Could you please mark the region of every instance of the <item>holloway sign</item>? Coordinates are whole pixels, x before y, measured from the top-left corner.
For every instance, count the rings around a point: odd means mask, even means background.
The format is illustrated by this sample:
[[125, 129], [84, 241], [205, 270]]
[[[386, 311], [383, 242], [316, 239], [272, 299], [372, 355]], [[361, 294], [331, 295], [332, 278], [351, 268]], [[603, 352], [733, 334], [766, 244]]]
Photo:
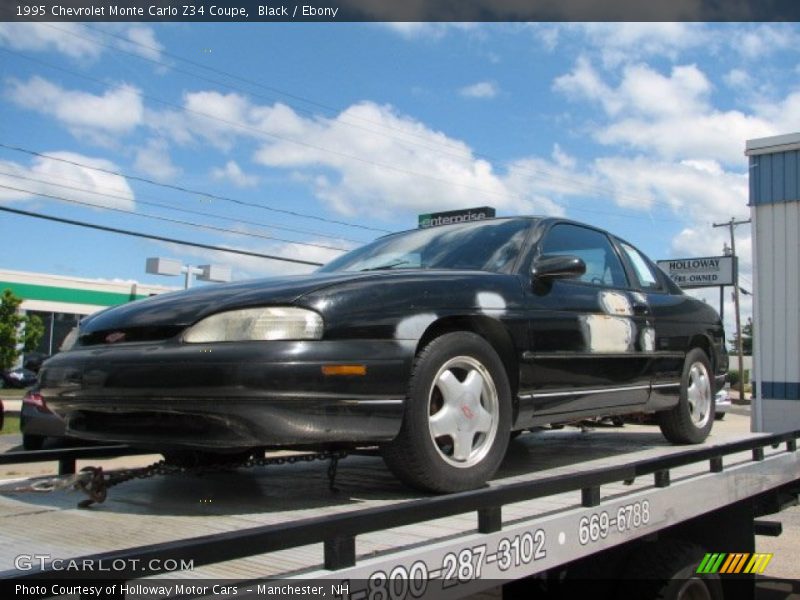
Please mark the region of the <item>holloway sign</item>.
[[418, 228], [427, 228], [442, 225], [482, 220], [495, 217], [496, 212], [494, 208], [490, 207], [479, 207], [477, 208], [465, 209], [428, 214], [422, 214], [418, 216]]
[[666, 272], [675, 283], [684, 288], [722, 286], [734, 285], [736, 269], [735, 257], [730, 256], [721, 256], [717, 257], [683, 258], [657, 261], [658, 265]]

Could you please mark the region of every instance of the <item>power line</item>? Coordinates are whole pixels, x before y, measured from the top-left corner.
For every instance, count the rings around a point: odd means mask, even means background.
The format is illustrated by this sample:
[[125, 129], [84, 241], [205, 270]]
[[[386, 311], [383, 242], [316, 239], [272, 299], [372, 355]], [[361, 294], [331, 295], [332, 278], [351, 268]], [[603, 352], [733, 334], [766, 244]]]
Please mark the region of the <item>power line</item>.
[[[335, 114], [341, 119], [341, 109], [234, 74], [227, 71], [221, 70], [137, 41], [127, 39], [120, 35], [86, 25], [86, 28], [108, 37], [116, 38], [126, 44], [137, 46], [151, 52], [155, 52], [202, 69], [270, 91], [274, 94], [287, 97], [313, 105]], [[517, 167], [518, 171], [527, 172], [546, 182], [561, 182], [574, 190], [582, 189], [598, 195], [603, 194], [639, 201], [638, 197], [619, 192], [610, 187], [601, 186], [580, 182], [567, 176], [558, 175], [548, 168], [527, 167]], [[51, 24], [45, 24], [50, 28], [130, 56], [212, 83], [223, 86], [229, 89], [242, 92], [243, 90], [227, 83], [206, 77], [197, 73], [180, 69], [163, 61], [127, 51], [117, 46], [103, 43], [96, 39], [81, 35], [75, 32], [58, 28]], [[408, 143], [467, 161], [473, 158], [480, 158], [497, 163], [497, 158], [482, 153], [462, 152], [452, 152], [458, 149], [452, 144], [433, 141], [439, 150], [429, 145], [402, 140], [387, 134], [344, 121], [340, 120], [344, 124], [404, 143]], [[351, 115], [353, 118], [412, 137], [429, 141], [421, 136], [407, 131], [365, 118]], [[617, 213], [573, 208], [573, 210], [614, 215]], [[310, 110], [292, 106], [295, 111], [315, 116]], [[654, 199], [654, 203], [671, 208], [670, 203]], [[244, 92], [258, 98], [267, 99], [263, 96], [250, 91]], [[442, 152], [440, 148], [448, 148], [449, 152]], [[632, 218], [644, 218], [631, 215]]]
[[[152, 52], [158, 53], [201, 69], [257, 87], [270, 92], [275, 95], [293, 99], [322, 109], [330, 113], [341, 115], [341, 109], [320, 102], [312, 99], [249, 79], [233, 73], [212, 67], [143, 43], [125, 38], [119, 35], [84, 24], [85, 28], [109, 37], [115, 38], [126, 44], [136, 46]], [[48, 27], [66, 34], [79, 38], [160, 66], [169, 68], [188, 75], [238, 91], [242, 90], [224, 82], [208, 78], [193, 72], [175, 68], [174, 65], [152, 58], [124, 50], [120, 47], [102, 43], [96, 39], [83, 36], [73, 31], [64, 30], [49, 24], [44, 24]], [[402, 135], [428, 141], [423, 136], [394, 127], [390, 125], [355, 115], [349, 115], [352, 119], [375, 125], [384, 129], [398, 132]], [[292, 105], [293, 109], [306, 114], [315, 115], [312, 111]], [[367, 131], [384, 135], [374, 130], [361, 127], [345, 121], [349, 125]], [[454, 148], [454, 145], [438, 142], [438, 146]], [[247, 92], [251, 95], [264, 98], [264, 96]], [[426, 145], [424, 147], [432, 148]]]
[[[292, 144], [329, 154], [409, 176], [422, 178], [479, 192], [486, 195], [490, 195], [505, 199], [520, 200], [520, 197], [482, 188], [405, 169], [391, 165], [378, 162], [362, 157], [286, 137], [248, 125], [229, 120], [196, 110], [185, 107], [166, 100], [145, 94], [139, 94], [143, 98], [173, 108], [185, 113], [189, 113], [220, 122], [232, 127], [255, 133]], [[50, 68], [102, 85], [107, 85], [98, 79], [57, 66], [48, 63], [1, 47], [1, 50], [44, 65]], [[388, 230], [379, 229], [312, 216], [293, 213], [297, 216], [317, 219], [353, 227], [358, 227], [388, 233]], [[580, 212], [591, 212], [615, 216], [622, 216], [641, 220], [647, 218], [634, 215], [595, 210], [584, 209], [572, 207], [573, 210]], [[586, 184], [581, 184], [572, 179], [561, 178], [567, 185], [582, 187], [596, 194], [598, 190]], [[138, 178], [157, 185], [165, 185], [142, 178]], [[655, 203], [669, 206], [668, 204], [654, 199]], [[282, 211], [261, 205], [257, 205], [270, 210]], [[619, 197], [627, 197], [623, 194], [615, 193]]]
[[384, 233], [391, 233], [391, 231], [362, 225], [333, 220], [322, 217], [300, 213], [283, 209], [279, 209], [260, 204], [183, 187], [172, 184], [162, 183], [143, 177], [127, 174], [123, 172], [89, 165], [60, 157], [56, 157], [20, 147], [6, 144], [0, 142], [0, 147], [10, 150], [87, 169], [105, 173], [148, 184], [175, 190], [181, 192], [236, 204], [299, 217], [340, 225]]
[[265, 254], [239, 249], [223, 247], [171, 238], [94, 224], [23, 210], [0, 206], [0, 211], [25, 216], [103, 231], [147, 239], [212, 250], [260, 258], [321, 267], [322, 263]]
[[33, 195], [34, 196], [48, 198], [79, 205], [131, 215], [150, 219], [219, 232], [245, 236], [325, 249], [346, 252], [346, 249], [318, 244], [302, 242], [253, 233], [234, 230], [165, 217], [132, 211], [110, 206], [105, 206], [32, 190], [28, 190], [0, 184], [0, 188]]
[[[287, 231], [295, 233], [306, 234], [338, 241], [347, 241], [362, 244], [366, 241], [337, 236], [325, 235], [318, 232], [292, 228], [256, 221], [232, 218], [203, 211], [199, 211], [163, 203], [143, 200], [141, 198], [153, 198], [151, 195], [137, 193], [135, 199], [128, 196], [113, 194], [97, 190], [106, 188], [100, 188], [93, 190], [56, 183], [50, 180], [61, 181], [66, 181], [74, 183], [83, 183], [75, 179], [48, 175], [48, 179], [33, 178], [0, 170], [0, 175], [48, 185], [74, 191], [127, 201], [134, 201], [138, 204], [156, 207], [183, 213], [214, 218], [234, 223]], [[124, 193], [124, 190], [112, 189], [110, 191]], [[332, 248], [334, 249], [347, 250], [340, 248]]]

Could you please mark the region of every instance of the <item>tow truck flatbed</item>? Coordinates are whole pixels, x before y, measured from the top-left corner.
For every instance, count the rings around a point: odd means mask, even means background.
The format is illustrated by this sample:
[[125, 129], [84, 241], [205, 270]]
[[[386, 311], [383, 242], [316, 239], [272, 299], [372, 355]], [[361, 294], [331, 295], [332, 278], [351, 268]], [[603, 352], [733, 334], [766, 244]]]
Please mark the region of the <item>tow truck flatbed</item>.
[[[111, 490], [107, 501], [86, 510], [76, 509], [77, 493], [62, 491], [43, 494], [10, 492], [6, 481], [0, 493], [0, 576], [24, 576], [15, 562], [22, 553], [62, 559], [92, 556], [134, 556], [125, 550], [147, 547], [167, 552], [183, 540], [202, 540], [206, 536], [235, 536], [258, 528], [260, 533], [304, 523], [334, 529], [327, 534], [335, 543], [313, 543], [216, 562], [202, 561], [191, 570], [148, 575], [150, 580], [188, 578], [253, 581], [271, 578], [366, 580], [384, 578], [441, 580], [464, 579], [470, 585], [448, 591], [454, 597], [508, 580], [534, 574], [694, 519], [720, 508], [800, 481], [800, 462], [794, 441], [729, 454], [732, 445], [757, 445], [765, 434], [715, 433], [701, 446], [674, 446], [666, 443], [657, 428], [629, 424], [623, 428], [598, 428], [585, 432], [575, 428], [530, 432], [513, 441], [501, 469], [484, 493], [519, 490], [537, 482], [559, 482], [563, 477], [598, 476], [604, 483], [519, 501], [504, 502], [494, 510], [485, 508], [477, 520], [473, 509], [435, 519], [446, 497], [460, 503], [472, 493], [444, 497], [421, 495], [406, 488], [390, 474], [378, 456], [353, 455], [340, 462], [334, 490], [327, 483], [327, 463], [318, 461], [199, 475], [183, 474], [131, 481]], [[345, 517], [371, 514], [390, 527], [370, 527], [363, 533], [347, 537]], [[394, 527], [389, 513], [404, 506], [419, 511], [417, 522]], [[629, 478], [626, 467], [649, 462], [662, 466], [652, 474]], [[344, 549], [336, 559], [336, 527], [342, 527]], [[678, 460], [688, 452], [707, 452], [687, 465]]]

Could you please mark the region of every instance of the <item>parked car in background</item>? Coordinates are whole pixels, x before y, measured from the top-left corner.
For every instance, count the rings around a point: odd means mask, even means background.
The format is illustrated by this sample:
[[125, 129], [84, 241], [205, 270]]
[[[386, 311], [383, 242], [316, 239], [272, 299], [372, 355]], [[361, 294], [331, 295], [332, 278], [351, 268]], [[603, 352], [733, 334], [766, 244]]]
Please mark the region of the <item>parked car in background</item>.
[[192, 451], [205, 456], [289, 447], [326, 448], [378, 444], [390, 469], [404, 482], [421, 489], [446, 492], [482, 486], [500, 465], [512, 432], [543, 424], [644, 411], [655, 412], [665, 437], [678, 444], [704, 441], [713, 426], [715, 390], [728, 366], [722, 323], [713, 308], [683, 293], [654, 263], [629, 243], [592, 226], [556, 218], [521, 217], [484, 220], [391, 234], [338, 258], [313, 274], [209, 286], [149, 298], [102, 311], [82, 320], [74, 347], [47, 360], [40, 374], [42, 399], [66, 420], [68, 433], [97, 440], [129, 443], [166, 453]]
[[26, 368], [20, 367], [16, 368], [0, 371], [0, 387], [22, 389], [35, 385], [37, 381], [37, 373]]
[[722, 420], [731, 407], [732, 405], [728, 387], [724, 387], [718, 391], [715, 397], [715, 420]]

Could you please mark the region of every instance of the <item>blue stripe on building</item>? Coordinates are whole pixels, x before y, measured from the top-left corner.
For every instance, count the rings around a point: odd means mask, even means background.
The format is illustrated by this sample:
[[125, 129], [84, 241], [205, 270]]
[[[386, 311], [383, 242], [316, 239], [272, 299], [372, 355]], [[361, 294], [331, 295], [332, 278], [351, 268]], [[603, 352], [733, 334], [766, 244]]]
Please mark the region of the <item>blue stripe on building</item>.
[[777, 382], [765, 381], [759, 383], [760, 391], [759, 397], [766, 400], [774, 399], [775, 400], [800, 400], [800, 382]]
[[759, 205], [800, 201], [800, 151], [796, 150], [750, 156], [750, 192], [751, 204], [758, 206]]

